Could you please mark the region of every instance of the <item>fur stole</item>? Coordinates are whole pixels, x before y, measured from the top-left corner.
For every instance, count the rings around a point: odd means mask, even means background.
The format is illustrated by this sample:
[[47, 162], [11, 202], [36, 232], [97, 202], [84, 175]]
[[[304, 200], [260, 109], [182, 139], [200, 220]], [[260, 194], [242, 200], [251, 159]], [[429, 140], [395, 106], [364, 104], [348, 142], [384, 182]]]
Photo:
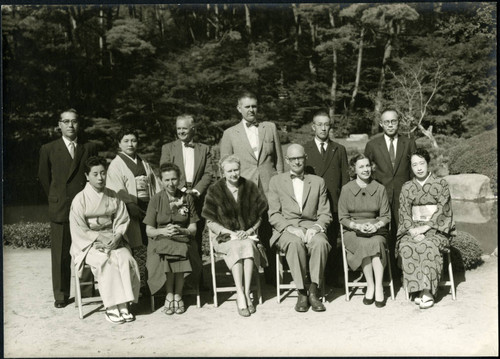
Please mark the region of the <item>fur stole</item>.
[[235, 201], [233, 196], [227, 187], [225, 179], [223, 178], [214, 183], [208, 190], [205, 200], [202, 213], [202, 217], [220, 224], [224, 227], [232, 231], [241, 230], [247, 230], [256, 223], [267, 209], [267, 199], [260, 189], [252, 182], [240, 177], [238, 185], [238, 202]]

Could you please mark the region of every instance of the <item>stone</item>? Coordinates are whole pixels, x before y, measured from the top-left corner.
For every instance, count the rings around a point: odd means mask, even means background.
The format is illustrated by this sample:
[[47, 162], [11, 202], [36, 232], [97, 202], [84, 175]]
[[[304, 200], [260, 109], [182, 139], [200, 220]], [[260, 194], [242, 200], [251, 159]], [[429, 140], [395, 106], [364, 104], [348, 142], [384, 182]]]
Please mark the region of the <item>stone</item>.
[[490, 180], [487, 176], [480, 174], [461, 174], [457, 175], [448, 175], [443, 178], [448, 182], [452, 199], [469, 200], [486, 200], [495, 199], [490, 184]]
[[352, 134], [345, 140], [350, 141], [368, 141], [368, 135], [366, 134]]
[[489, 200], [480, 202], [476, 201], [453, 200], [452, 205], [453, 213], [455, 221], [465, 223], [472, 223], [477, 224], [486, 223], [490, 221], [493, 211], [493, 207], [496, 203], [496, 201]]

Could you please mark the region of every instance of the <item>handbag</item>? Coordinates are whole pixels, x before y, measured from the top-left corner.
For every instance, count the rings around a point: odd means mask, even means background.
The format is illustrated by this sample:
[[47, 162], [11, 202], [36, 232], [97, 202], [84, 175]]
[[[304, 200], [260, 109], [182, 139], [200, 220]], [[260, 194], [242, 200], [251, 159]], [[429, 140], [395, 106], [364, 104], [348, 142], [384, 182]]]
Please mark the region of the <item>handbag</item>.
[[172, 240], [178, 242], [185, 243], [189, 243], [190, 241], [190, 240], [189, 236], [185, 235], [174, 235], [169, 238]]

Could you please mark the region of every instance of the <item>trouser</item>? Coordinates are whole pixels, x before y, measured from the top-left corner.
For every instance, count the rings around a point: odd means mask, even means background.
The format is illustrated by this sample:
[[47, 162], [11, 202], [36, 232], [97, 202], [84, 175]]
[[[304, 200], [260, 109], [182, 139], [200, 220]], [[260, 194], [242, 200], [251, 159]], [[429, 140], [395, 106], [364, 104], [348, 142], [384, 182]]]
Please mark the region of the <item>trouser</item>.
[[324, 288], [323, 277], [328, 255], [331, 248], [325, 233], [319, 233], [312, 237], [310, 241], [306, 244], [297, 236], [285, 230], [277, 242], [278, 249], [285, 253], [287, 262], [297, 289], [306, 289], [307, 259], [307, 255], [309, 255], [309, 272], [310, 282], [318, 284], [319, 288]]
[[331, 284], [338, 283], [343, 277], [343, 259], [341, 249], [341, 245], [339, 239], [339, 235], [340, 225], [338, 219], [338, 213], [332, 211], [333, 220], [329, 226], [327, 231], [328, 241], [332, 248], [329, 253], [325, 270], [325, 281]]

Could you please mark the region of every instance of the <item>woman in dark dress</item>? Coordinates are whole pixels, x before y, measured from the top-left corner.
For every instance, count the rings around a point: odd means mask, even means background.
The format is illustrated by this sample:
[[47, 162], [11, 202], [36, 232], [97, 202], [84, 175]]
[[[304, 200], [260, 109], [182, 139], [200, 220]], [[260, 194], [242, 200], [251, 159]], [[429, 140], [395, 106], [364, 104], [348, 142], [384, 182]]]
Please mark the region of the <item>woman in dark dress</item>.
[[446, 180], [436, 177], [427, 170], [430, 159], [429, 153], [423, 149], [418, 149], [410, 155], [411, 167], [415, 177], [403, 185], [400, 197], [399, 222], [396, 247], [403, 273], [403, 284], [409, 293], [417, 293], [415, 302], [422, 310], [434, 306], [434, 296], [437, 290], [443, 267], [442, 250], [449, 247], [452, 237], [456, 235], [455, 223], [453, 217], [450, 192]]
[[[193, 238], [196, 232], [196, 223], [198, 219], [192, 198], [183, 194], [177, 187], [180, 175], [180, 170], [175, 164], [165, 163], [160, 167], [161, 181], [164, 189], [153, 197], [149, 203], [144, 221], [149, 239], [146, 265], [148, 270], [148, 284], [153, 295], [166, 284], [166, 298], [163, 312], [168, 315], [185, 313], [185, 308], [182, 296], [185, 275], [190, 272], [197, 277], [201, 271], [202, 263], [197, 251], [197, 245]], [[199, 278], [194, 278], [196, 284]]]
[[383, 289], [383, 274], [386, 263], [386, 242], [387, 230], [386, 226], [390, 221], [390, 210], [385, 187], [376, 181], [371, 179], [372, 167], [370, 160], [362, 154], [358, 154], [350, 160], [351, 172], [356, 173], [356, 178], [343, 186], [339, 199], [338, 208], [339, 220], [343, 227], [343, 234], [347, 255], [347, 262], [352, 270], [357, 270], [361, 265], [367, 284], [367, 289], [362, 303], [369, 305], [375, 302], [376, 307], [381, 307], [385, 305]]

